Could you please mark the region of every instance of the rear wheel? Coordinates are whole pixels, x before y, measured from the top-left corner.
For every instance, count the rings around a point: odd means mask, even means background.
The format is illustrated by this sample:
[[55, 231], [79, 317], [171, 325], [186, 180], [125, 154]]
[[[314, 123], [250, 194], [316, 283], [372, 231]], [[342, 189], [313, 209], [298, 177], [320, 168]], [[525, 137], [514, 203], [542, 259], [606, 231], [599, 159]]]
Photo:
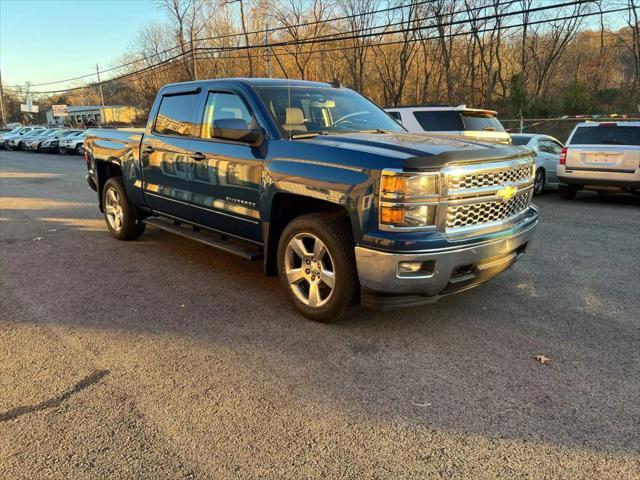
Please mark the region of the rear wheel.
[[139, 237], [145, 230], [145, 224], [137, 221], [135, 208], [128, 199], [121, 176], [109, 178], [105, 184], [103, 190], [103, 207], [106, 223], [112, 235], [119, 240], [131, 240]]
[[278, 265], [280, 277], [295, 308], [308, 318], [317, 321], [329, 323], [337, 321], [354, 307], [357, 295], [358, 285], [352, 239], [347, 219], [334, 214], [322, 213], [303, 215], [291, 221], [285, 228], [280, 238], [278, 250]]
[[561, 198], [566, 199], [574, 199], [579, 189], [579, 187], [575, 185], [560, 185], [558, 191], [559, 194]]
[[544, 169], [541, 168], [536, 170], [535, 178], [534, 183], [534, 195], [538, 195], [542, 193], [543, 189], [544, 189], [546, 176], [545, 175]]

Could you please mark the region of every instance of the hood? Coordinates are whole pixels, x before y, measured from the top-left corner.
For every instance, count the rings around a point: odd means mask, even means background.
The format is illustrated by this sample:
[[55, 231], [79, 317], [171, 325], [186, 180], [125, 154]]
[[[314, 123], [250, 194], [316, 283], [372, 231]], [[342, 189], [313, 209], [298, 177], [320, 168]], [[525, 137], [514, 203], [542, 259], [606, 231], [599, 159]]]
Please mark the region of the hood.
[[404, 160], [404, 169], [439, 168], [451, 163], [470, 163], [520, 157], [531, 156], [531, 152], [527, 148], [495, 143], [474, 141], [460, 138], [437, 136], [426, 134], [402, 133], [379, 134], [369, 133], [355, 133], [320, 136], [300, 141], [378, 155], [383, 155]]

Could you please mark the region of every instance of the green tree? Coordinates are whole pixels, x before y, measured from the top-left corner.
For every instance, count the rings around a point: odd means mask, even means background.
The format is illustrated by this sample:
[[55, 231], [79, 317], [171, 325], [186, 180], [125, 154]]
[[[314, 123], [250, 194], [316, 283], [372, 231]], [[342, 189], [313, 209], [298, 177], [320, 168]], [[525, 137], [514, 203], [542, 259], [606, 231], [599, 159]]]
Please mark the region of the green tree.
[[527, 96], [526, 87], [524, 84], [524, 80], [520, 74], [514, 74], [510, 80], [510, 91], [509, 102], [513, 110], [514, 114], [524, 113], [527, 108]]
[[566, 114], [576, 115], [577, 114], [587, 114], [592, 113], [593, 107], [593, 98], [588, 86], [584, 82], [574, 81], [561, 93], [561, 103], [563, 107], [563, 112]]

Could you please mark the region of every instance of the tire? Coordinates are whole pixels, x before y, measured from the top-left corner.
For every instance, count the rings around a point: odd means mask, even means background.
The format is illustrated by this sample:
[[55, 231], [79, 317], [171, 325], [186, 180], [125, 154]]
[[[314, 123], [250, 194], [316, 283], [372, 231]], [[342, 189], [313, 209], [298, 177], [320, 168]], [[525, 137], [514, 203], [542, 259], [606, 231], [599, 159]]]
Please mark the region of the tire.
[[78, 143], [75, 148], [75, 154], [80, 155], [84, 155], [84, 148], [83, 143]]
[[546, 178], [544, 169], [540, 168], [536, 170], [534, 182], [534, 195], [540, 195], [544, 189]]
[[111, 233], [116, 239], [123, 240], [132, 240], [138, 238], [144, 231], [146, 226], [144, 222], [138, 222], [135, 208], [128, 199], [121, 176], [116, 176], [108, 179], [103, 188], [102, 197], [102, 202], [104, 213], [106, 223]]
[[558, 189], [558, 192], [561, 198], [566, 199], [574, 199], [579, 189], [579, 187], [575, 185], [560, 185]]
[[359, 290], [352, 237], [348, 220], [336, 214], [324, 213], [314, 213], [300, 216], [290, 222], [283, 231], [279, 241], [277, 258], [279, 275], [291, 302], [298, 311], [311, 320], [326, 323], [336, 322], [354, 308]]
[[20, 141], [22, 142], [19, 142], [17, 147], [16, 150], [20, 151], [24, 149], [24, 142]]

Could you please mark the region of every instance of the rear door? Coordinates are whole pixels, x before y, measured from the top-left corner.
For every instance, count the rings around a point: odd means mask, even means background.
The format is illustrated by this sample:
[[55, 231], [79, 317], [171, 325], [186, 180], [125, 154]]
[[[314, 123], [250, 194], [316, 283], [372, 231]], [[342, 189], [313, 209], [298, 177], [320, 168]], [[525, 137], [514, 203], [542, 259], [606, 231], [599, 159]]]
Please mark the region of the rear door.
[[623, 173], [633, 173], [639, 167], [640, 157], [640, 126], [618, 125], [614, 123], [603, 123], [601, 124], [581, 126], [576, 129], [569, 141], [566, 162], [566, 168], [570, 170], [584, 170]]
[[263, 161], [266, 149], [253, 146], [241, 141], [232, 141], [216, 138], [213, 126], [214, 121], [222, 119], [241, 119], [250, 124], [257, 121], [252, 108], [246, 98], [238, 90], [227, 88], [216, 88], [207, 92], [204, 108], [199, 109], [202, 113], [200, 133], [191, 143], [191, 165], [190, 200], [192, 221], [201, 225], [255, 241], [261, 241], [261, 234], [259, 218], [259, 201]]
[[189, 147], [196, 130], [196, 111], [198, 104], [199, 90], [164, 94], [161, 99], [154, 122], [143, 138], [140, 149], [140, 155], [142, 168], [143, 188], [147, 204], [154, 210], [182, 219], [189, 219], [189, 181], [188, 177], [189, 159]]
[[560, 144], [548, 138], [540, 138], [538, 141], [538, 157], [541, 157], [543, 167], [544, 167], [548, 183], [557, 183], [557, 176], [556, 172], [562, 148]]

